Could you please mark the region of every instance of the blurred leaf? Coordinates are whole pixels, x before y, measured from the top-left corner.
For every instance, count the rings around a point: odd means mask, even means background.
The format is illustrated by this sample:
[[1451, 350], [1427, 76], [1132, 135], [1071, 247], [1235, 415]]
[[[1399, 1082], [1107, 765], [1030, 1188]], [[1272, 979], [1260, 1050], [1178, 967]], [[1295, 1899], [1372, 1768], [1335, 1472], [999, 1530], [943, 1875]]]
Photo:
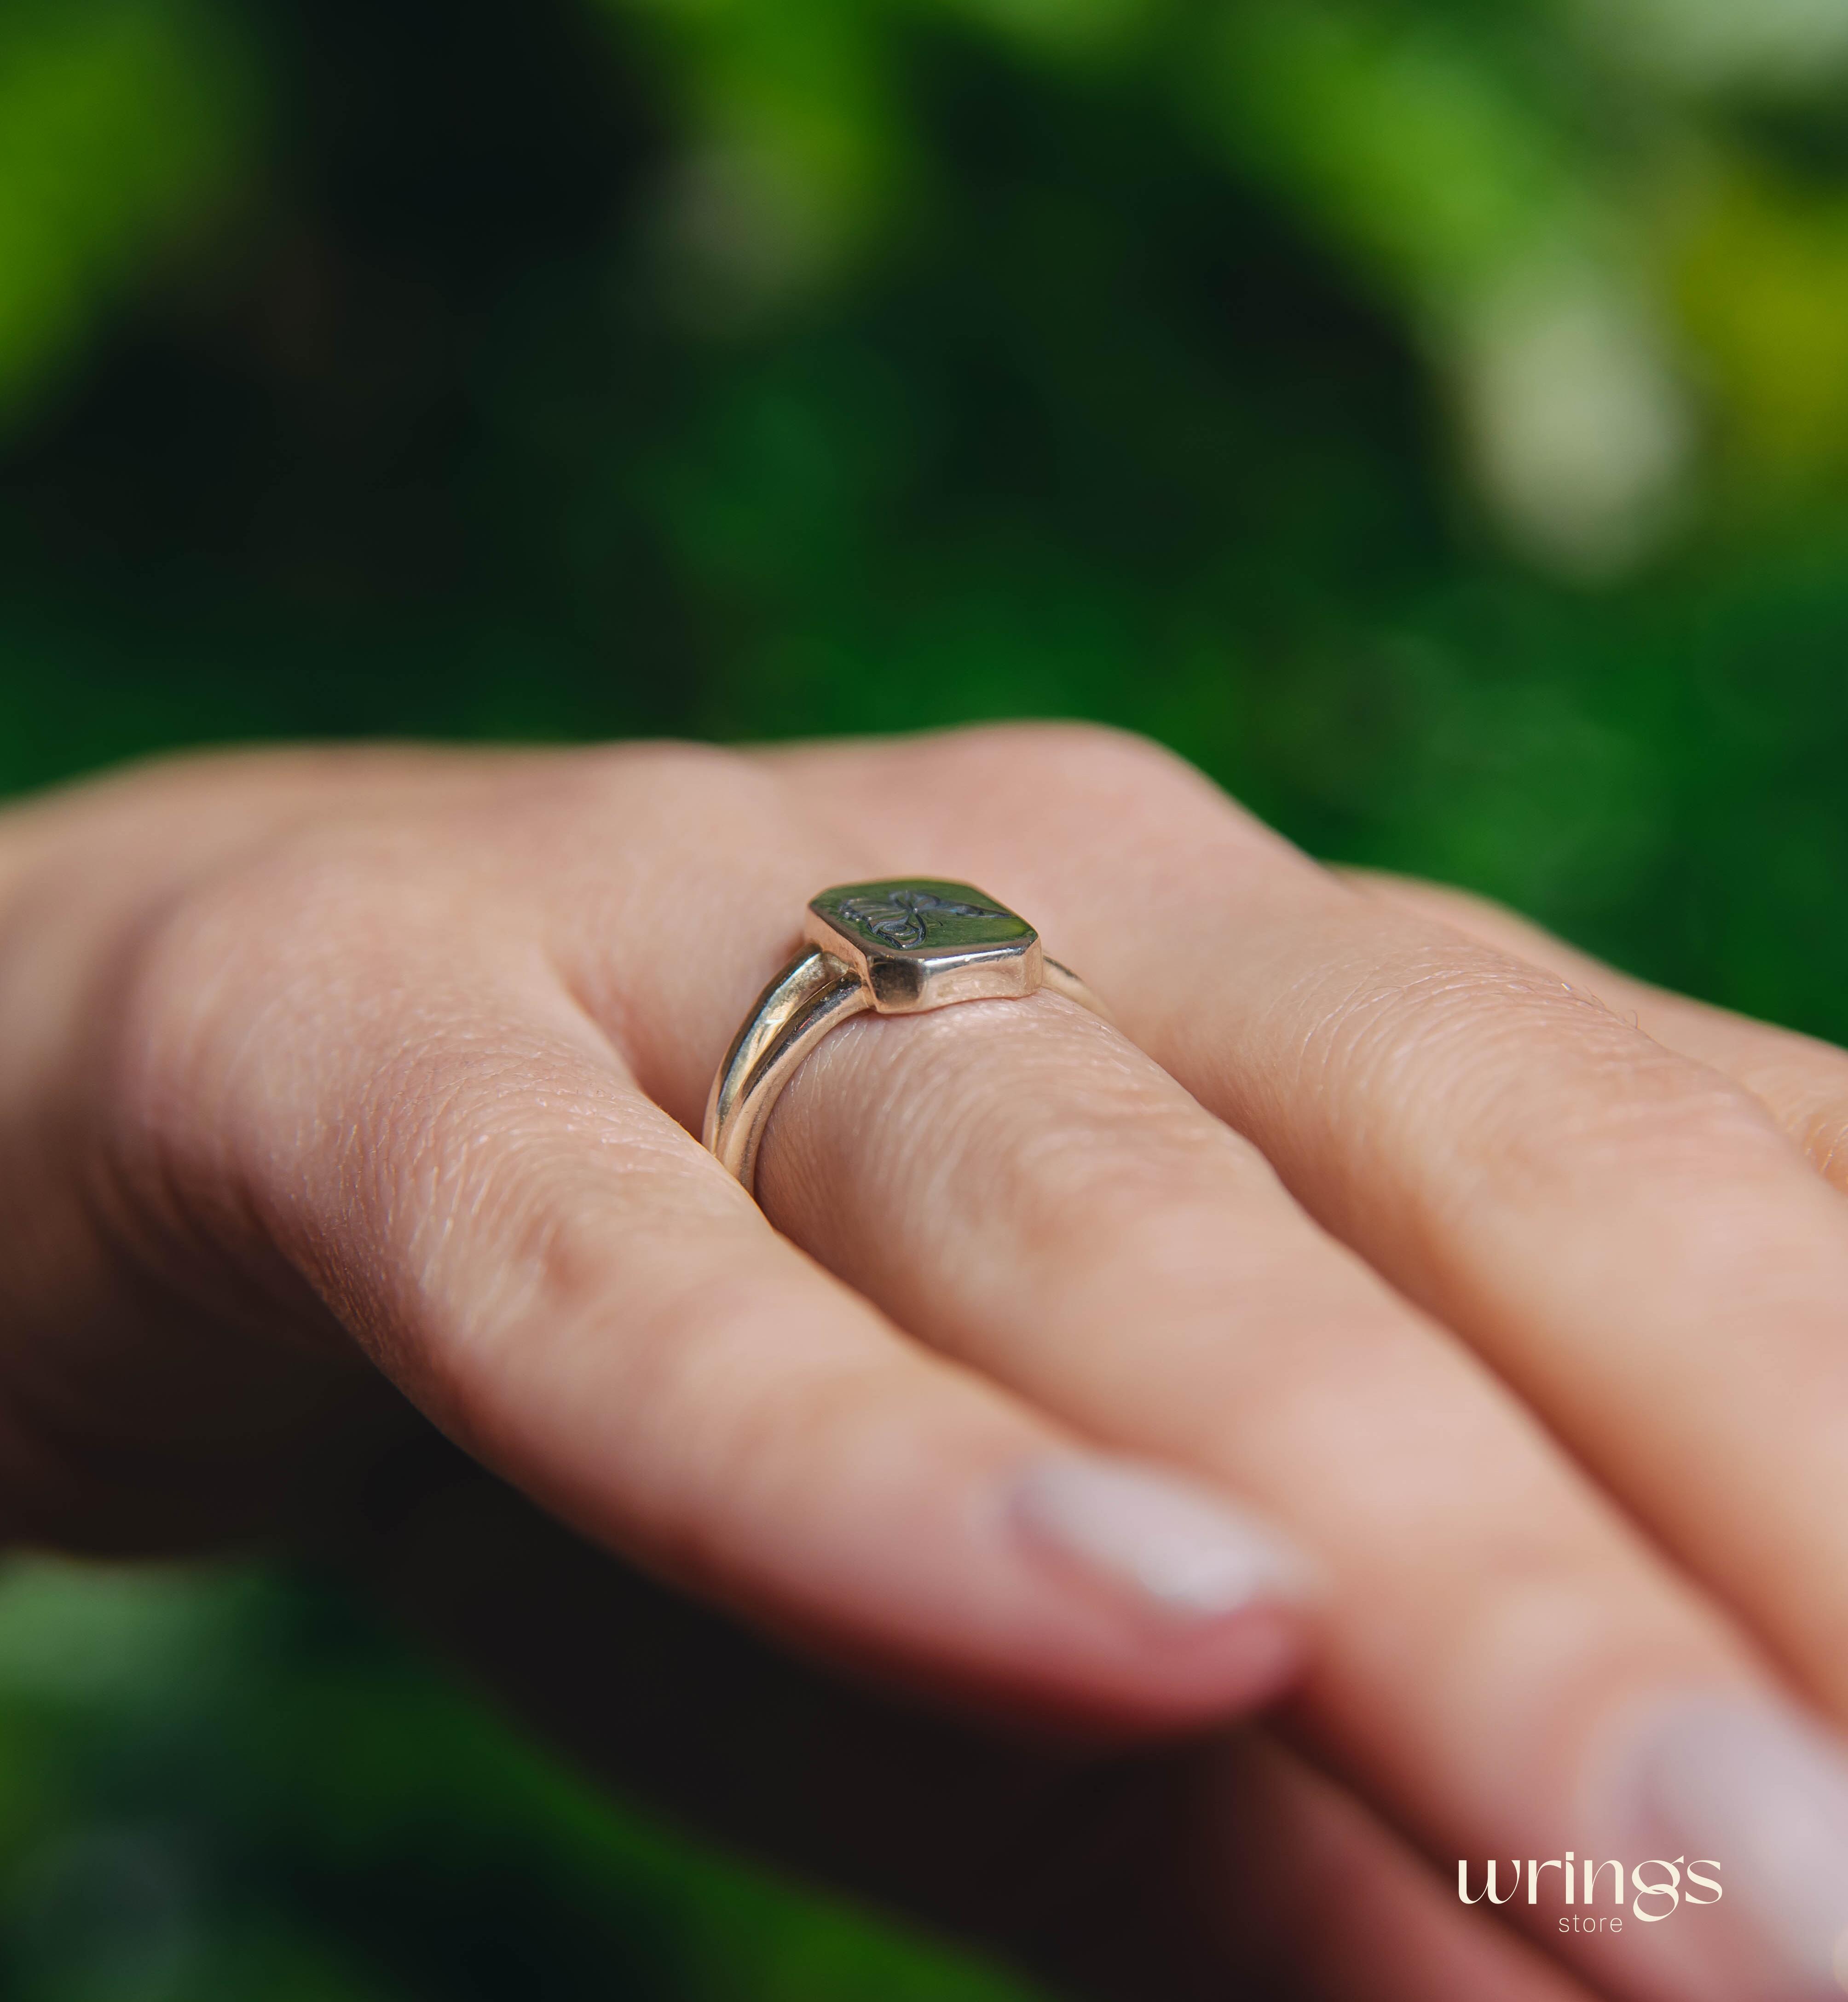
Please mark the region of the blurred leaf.
[[1602, 203], [1589, 183], [1581, 149], [1533, 85], [1470, 19], [1445, 9], [1358, 5], [1356, 0], [1237, 0], [1226, 9], [1215, 62], [1195, 78], [1201, 106], [1234, 155], [1264, 175], [1348, 253], [1362, 259], [1428, 324], [1443, 325], [1500, 287], [1510, 271], [1577, 251], [1602, 227]]
[[49, 375], [68, 364], [119, 297], [230, 198], [249, 153], [247, 79], [218, 19], [192, 0], [16, 0], [0, 16], [0, 423], [18, 420]]
[[1848, 469], [1848, 187], [1806, 184], [1732, 151], [1710, 159], [1689, 193], [1676, 274], [1684, 322], [1719, 394], [1725, 442], [1737, 472], [1752, 489], [1802, 490]]
[[[61, 1818], [0, 1847], [0, 1982], [20, 2002], [389, 2002], [413, 1996], [476, 2002], [1033, 2002], [1023, 1985], [703, 1850], [609, 1801], [343, 1610], [264, 1575], [148, 1567], [136, 1571], [28, 1561], [0, 1576], [0, 1641], [13, 1665], [0, 1676], [0, 1754], [21, 1738], [53, 1750], [75, 1780]], [[138, 1635], [170, 1666], [187, 1659], [194, 1674], [136, 1683]], [[42, 1672], [54, 1658], [69, 1665], [68, 1679]]]

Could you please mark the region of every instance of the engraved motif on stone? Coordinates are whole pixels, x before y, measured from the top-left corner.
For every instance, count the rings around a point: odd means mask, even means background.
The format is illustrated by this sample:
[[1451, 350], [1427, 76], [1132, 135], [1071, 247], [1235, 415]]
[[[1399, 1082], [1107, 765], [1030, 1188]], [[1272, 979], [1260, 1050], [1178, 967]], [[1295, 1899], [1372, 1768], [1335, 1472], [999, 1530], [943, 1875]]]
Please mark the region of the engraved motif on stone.
[[996, 908], [946, 899], [921, 889], [901, 888], [881, 897], [860, 896], [847, 898], [838, 907], [842, 917], [890, 947], [905, 950], [926, 943], [933, 917], [988, 918], [1006, 916], [1008, 913]]

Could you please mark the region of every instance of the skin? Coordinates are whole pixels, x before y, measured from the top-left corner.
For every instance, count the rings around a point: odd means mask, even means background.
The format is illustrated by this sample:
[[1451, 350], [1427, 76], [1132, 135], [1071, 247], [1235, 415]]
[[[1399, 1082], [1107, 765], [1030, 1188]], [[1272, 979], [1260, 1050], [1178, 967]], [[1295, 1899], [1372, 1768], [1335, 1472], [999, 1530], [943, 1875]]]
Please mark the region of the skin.
[[[1618, 1784], [1637, 1720], [1681, 1694], [1848, 1711], [1847, 1609], [1812, 1587], [1846, 1561], [1848, 1212], [1839, 1198], [1848, 1059], [1627, 982], [1448, 892], [1330, 876], [1152, 746], [1098, 731], [1039, 727], [743, 755], [668, 745], [570, 754], [298, 753], [156, 766], [25, 804], [0, 823], [0, 1508], [11, 1538], [97, 1550], [192, 1547], [279, 1528], [328, 1535], [589, 1759], [727, 1833], [971, 1932], [1098, 1995], [1261, 1994], [1715, 2000], [1756, 1974], [1675, 1925], [1623, 1942], [1504, 1930], [1446, 1889], [1457, 1856], [1624, 1853]], [[1053, 996], [846, 1024], [805, 1065], [772, 1117], [754, 1205], [694, 1140], [713, 1067], [819, 886], [918, 871], [973, 881], [1027, 914], [1107, 1002], [1114, 1027]], [[1175, 1471], [1277, 1524], [1320, 1568], [1321, 1599], [1173, 1617], [1035, 1547], [995, 1502], [1023, 1466], [1093, 1449]], [[437, 1511], [381, 1528], [354, 1502], [428, 1425], [591, 1543], [755, 1630], [773, 1651], [604, 1565], [549, 1597], [540, 1558], [483, 1566], [463, 1595], [417, 1584], [478, 1545]], [[692, 1693], [720, 1689], [748, 1730], [724, 1785], [702, 1781]], [[804, 1812], [749, 1746], [786, 1742], [793, 1715], [809, 1747]], [[635, 1634], [657, 1631], [674, 1695], [634, 1680]], [[568, 1601], [608, 1610], [567, 1649], [543, 1644]], [[945, 1858], [969, 1828], [999, 1831], [978, 1871]], [[1227, 1732], [1288, 1689], [1274, 1735]], [[558, 1687], [560, 1653], [608, 1672]]]

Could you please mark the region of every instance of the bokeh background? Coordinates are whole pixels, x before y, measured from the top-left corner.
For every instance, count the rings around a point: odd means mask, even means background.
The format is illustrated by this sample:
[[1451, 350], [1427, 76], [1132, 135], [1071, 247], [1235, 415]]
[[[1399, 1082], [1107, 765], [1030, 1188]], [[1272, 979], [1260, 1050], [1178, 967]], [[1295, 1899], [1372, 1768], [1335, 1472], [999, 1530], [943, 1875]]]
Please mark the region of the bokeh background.
[[[1848, 0], [0, 0], [0, 787], [23, 790], [157, 747], [286, 734], [563, 738], [663, 731], [737, 738], [1053, 713], [1104, 718], [1159, 735], [1318, 853], [1431, 874], [1498, 895], [1641, 971], [1829, 1036], [1848, 1031]], [[0, 1989], [27, 2002], [996, 1997], [1020, 1992], [970, 1965], [705, 1851], [581, 1782], [325, 1586], [256, 1568], [105, 1574], [33, 1561], [0, 1576]]]

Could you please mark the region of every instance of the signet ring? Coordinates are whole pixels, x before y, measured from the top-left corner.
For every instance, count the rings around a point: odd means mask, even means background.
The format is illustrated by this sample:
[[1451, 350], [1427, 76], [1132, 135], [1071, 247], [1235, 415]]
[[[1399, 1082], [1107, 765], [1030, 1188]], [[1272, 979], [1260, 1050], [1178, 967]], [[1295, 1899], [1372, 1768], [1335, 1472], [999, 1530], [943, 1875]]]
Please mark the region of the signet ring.
[[1103, 1016], [1106, 1013], [1079, 976], [1044, 953], [1037, 931], [1018, 915], [968, 883], [908, 877], [837, 886], [821, 891], [807, 905], [804, 947], [763, 990], [737, 1034], [713, 1081], [705, 1116], [703, 1142], [748, 1191], [753, 1188], [758, 1147], [776, 1097], [804, 1060], [833, 1027], [862, 1012], [914, 1014], [969, 1000], [1026, 999], [1044, 985]]

